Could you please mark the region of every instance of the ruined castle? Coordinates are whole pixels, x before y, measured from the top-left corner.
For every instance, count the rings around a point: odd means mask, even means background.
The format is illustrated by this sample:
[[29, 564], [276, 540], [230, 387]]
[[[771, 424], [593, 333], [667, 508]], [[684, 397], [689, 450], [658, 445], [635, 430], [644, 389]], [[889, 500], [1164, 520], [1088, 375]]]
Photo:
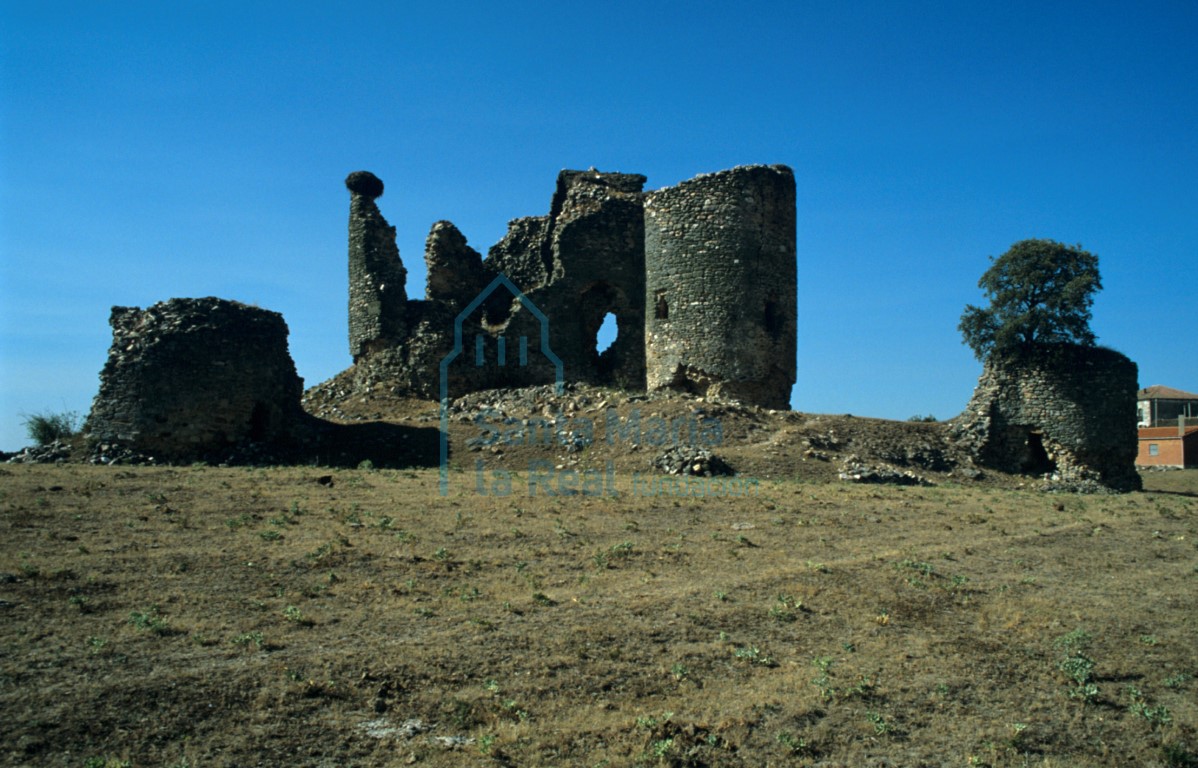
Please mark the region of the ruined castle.
[[[349, 227], [349, 342], [359, 383], [435, 398], [442, 378], [439, 365], [453, 354], [454, 367], [445, 371], [449, 396], [475, 390], [553, 382], [555, 376], [640, 391], [674, 388], [702, 395], [718, 395], [772, 408], [788, 408], [796, 373], [795, 181], [789, 167], [744, 166], [697, 177], [676, 186], [645, 193], [643, 175], [568, 170], [560, 172], [547, 215], [515, 219], [484, 260], [450, 221], [435, 222], [426, 241], [427, 288], [423, 299], [410, 299], [394, 232], [375, 204], [384, 184], [370, 172], [353, 172], [345, 181], [351, 195]], [[615, 315], [618, 332], [614, 344], [600, 353], [596, 336], [607, 314]]]
[[[427, 284], [424, 298], [410, 298], [394, 233], [375, 202], [383, 193], [383, 182], [365, 170], [349, 174], [349, 345], [354, 364], [345, 372], [354, 393], [398, 394], [445, 400], [479, 390], [576, 381], [646, 392], [670, 389], [787, 410], [796, 375], [796, 242], [795, 179], [789, 167], [755, 165], [702, 175], [672, 187], [646, 192], [644, 175], [562, 170], [546, 215], [516, 219], [484, 259], [450, 221], [435, 222], [426, 241]], [[101, 462], [130, 449], [177, 462], [209, 457], [238, 462], [235, 446], [269, 446], [277, 455], [348, 461], [371, 457], [366, 433], [314, 418], [300, 406], [303, 387], [287, 349], [287, 328], [280, 314], [208, 297], [175, 299], [146, 308], [113, 307], [113, 342], [85, 431]], [[945, 436], [979, 466], [1119, 490], [1136, 490], [1135, 364], [1117, 352], [1068, 346], [1039, 348], [1034, 354], [990, 358], [965, 413], [945, 425]], [[615, 316], [619, 333], [610, 348], [599, 351], [597, 335], [607, 315]], [[434, 452], [409, 439], [411, 462]], [[384, 431], [373, 437], [388, 447], [407, 440]]]

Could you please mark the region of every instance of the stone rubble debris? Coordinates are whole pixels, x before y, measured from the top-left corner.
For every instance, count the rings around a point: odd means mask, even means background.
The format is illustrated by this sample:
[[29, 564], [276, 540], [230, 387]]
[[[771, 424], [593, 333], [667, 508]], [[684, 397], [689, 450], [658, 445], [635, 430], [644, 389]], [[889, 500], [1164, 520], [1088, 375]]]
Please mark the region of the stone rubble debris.
[[845, 460], [839, 473], [839, 479], [843, 481], [866, 484], [886, 484], [910, 486], [935, 486], [933, 482], [910, 471], [901, 471], [891, 467], [867, 464], [854, 455]]
[[652, 467], [671, 475], [688, 475], [708, 477], [719, 476], [730, 476], [735, 474], [734, 470], [721, 458], [706, 448], [691, 446], [672, 446], [652, 460]]

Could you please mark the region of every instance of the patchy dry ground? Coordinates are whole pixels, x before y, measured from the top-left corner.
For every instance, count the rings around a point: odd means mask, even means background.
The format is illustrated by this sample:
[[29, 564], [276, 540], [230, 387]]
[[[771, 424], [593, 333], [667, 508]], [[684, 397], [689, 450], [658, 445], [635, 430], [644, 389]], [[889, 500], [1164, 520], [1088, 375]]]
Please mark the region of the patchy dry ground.
[[490, 766], [1198, 766], [1198, 472], [1147, 474], [1148, 492], [1119, 496], [1067, 496], [938, 480], [938, 487], [894, 488], [764, 478], [751, 495], [709, 498], [529, 496], [518, 462], [510, 496], [479, 495], [466, 451], [443, 498], [437, 493], [438, 471], [40, 466], [0, 466], [0, 762], [10, 765], [91, 766]]

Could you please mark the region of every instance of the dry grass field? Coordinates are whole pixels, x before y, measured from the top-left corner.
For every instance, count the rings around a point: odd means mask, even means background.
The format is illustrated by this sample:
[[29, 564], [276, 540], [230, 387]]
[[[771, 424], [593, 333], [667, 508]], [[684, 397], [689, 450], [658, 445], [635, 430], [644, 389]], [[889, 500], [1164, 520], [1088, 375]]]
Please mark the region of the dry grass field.
[[11, 465], [0, 468], [0, 761], [8, 765], [69, 766], [1113, 766], [1198, 766], [1198, 472], [1148, 474], [1148, 491], [1120, 496], [1077, 496], [958, 485], [905, 488], [764, 480], [751, 496], [718, 498], [527, 496], [519, 473], [511, 496], [478, 495], [470, 472], [454, 471], [448, 497], [437, 494], [437, 470], [181, 468]]

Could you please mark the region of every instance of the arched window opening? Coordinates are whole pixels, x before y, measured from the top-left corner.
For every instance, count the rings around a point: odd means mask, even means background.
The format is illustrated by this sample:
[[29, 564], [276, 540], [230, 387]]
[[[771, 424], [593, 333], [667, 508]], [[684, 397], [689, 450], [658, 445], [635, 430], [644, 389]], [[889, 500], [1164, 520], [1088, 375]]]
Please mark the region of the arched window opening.
[[602, 322], [596, 334], [595, 347], [596, 353], [601, 356], [605, 354], [615, 343], [618, 337], [619, 333], [616, 315], [609, 311], [604, 317]]
[[668, 304], [665, 295], [666, 291], [663, 289], [655, 291], [655, 319], [668, 319], [669, 313]]

